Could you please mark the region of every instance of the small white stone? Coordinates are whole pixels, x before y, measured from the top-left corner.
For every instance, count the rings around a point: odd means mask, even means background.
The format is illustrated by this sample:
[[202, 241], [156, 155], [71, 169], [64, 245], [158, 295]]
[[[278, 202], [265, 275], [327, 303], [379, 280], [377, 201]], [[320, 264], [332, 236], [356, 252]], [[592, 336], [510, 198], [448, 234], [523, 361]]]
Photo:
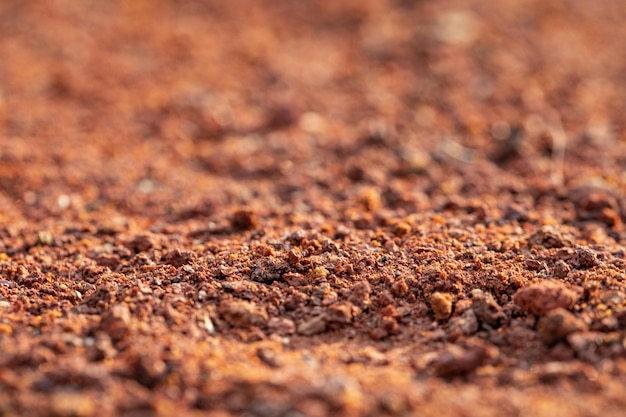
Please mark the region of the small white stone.
[[61, 209], [63, 210], [68, 208], [71, 204], [71, 200], [69, 196], [65, 194], [61, 194], [57, 199], [57, 206]]

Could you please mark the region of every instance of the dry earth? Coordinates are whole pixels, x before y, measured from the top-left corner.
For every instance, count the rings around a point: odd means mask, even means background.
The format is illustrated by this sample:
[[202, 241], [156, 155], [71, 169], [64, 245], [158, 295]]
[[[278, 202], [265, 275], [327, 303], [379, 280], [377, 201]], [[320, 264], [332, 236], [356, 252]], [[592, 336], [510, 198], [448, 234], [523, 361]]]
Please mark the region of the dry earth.
[[626, 408], [626, 93], [626, 2], [558, 0], [446, 1], [375, 0], [175, 1], [4, 0], [0, 4], [0, 416], [337, 416], [621, 416]]

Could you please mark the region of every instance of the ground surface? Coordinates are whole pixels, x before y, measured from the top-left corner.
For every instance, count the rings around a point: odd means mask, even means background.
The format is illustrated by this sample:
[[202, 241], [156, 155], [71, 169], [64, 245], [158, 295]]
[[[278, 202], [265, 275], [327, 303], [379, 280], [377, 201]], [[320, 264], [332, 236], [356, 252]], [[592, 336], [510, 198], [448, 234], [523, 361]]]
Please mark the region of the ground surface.
[[626, 1], [362, 1], [30, 1], [4, 0], [0, 10], [0, 415], [104, 416], [195, 415], [302, 416], [431, 416], [619, 416], [626, 407], [626, 122]]

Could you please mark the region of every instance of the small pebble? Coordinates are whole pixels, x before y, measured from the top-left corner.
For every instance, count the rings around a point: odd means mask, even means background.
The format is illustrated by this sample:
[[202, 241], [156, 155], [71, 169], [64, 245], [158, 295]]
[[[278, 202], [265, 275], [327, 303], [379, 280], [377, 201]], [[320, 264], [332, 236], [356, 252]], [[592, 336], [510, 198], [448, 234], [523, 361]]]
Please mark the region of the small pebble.
[[579, 331], [583, 331], [587, 329], [587, 327], [583, 321], [577, 318], [570, 312], [562, 308], [556, 308], [540, 319], [537, 327], [540, 337], [544, 344], [551, 346], [565, 339], [571, 334]]
[[567, 285], [559, 281], [553, 280], [545, 280], [537, 283], [528, 285], [518, 290], [513, 298], [513, 302], [523, 310], [524, 312], [540, 316], [544, 315], [550, 311], [557, 308], [570, 308], [578, 301], [582, 294], [582, 288]]
[[327, 327], [326, 316], [322, 314], [323, 315], [316, 316], [304, 322], [299, 325], [297, 330], [298, 334], [305, 336], [310, 336], [322, 333], [326, 331]]
[[452, 313], [453, 302], [452, 302], [454, 298], [453, 295], [446, 293], [436, 292], [431, 295], [430, 301], [430, 305], [434, 313], [436, 320], [444, 320], [450, 317]]

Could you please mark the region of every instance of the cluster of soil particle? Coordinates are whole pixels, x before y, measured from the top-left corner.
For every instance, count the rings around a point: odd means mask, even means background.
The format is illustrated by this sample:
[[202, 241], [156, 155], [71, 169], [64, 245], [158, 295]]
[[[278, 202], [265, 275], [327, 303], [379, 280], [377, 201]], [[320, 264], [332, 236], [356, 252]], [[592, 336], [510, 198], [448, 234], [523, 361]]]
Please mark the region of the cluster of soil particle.
[[291, 416], [514, 415], [619, 416], [626, 407], [626, 113], [625, 2], [602, 0], [405, 1], [399, 0], [292, 1], [144, 0], [95, 2], [64, 0], [31, 2], [8, 0], [0, 2], [0, 272], [0, 416], [207, 415]]

